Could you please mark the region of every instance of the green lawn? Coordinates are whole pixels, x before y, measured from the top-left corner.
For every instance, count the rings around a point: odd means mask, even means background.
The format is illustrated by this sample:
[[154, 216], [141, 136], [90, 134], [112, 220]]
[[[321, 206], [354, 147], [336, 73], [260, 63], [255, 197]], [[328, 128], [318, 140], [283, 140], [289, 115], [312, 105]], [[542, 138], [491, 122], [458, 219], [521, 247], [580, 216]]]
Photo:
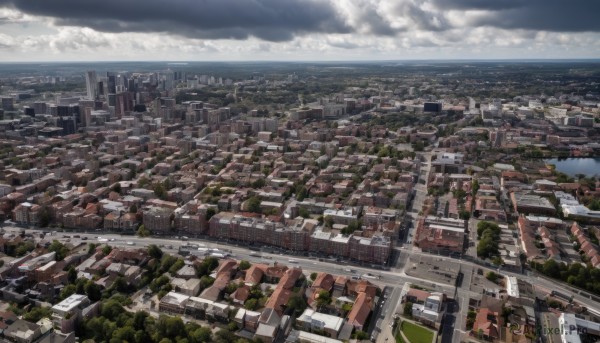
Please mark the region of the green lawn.
[[410, 322], [403, 321], [401, 325], [401, 329], [402, 331], [410, 342], [411, 343], [432, 343], [433, 337], [433, 332], [419, 325], [414, 324]]
[[399, 331], [396, 336], [396, 343], [406, 343], [402, 337], [402, 336]]

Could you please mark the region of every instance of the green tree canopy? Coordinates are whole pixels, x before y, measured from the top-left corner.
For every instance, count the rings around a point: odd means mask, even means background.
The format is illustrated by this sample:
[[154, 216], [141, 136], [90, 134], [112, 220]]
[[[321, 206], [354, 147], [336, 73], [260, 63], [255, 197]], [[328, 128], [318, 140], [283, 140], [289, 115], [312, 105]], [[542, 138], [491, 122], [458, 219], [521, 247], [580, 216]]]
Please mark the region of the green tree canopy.
[[31, 310], [23, 315], [23, 319], [34, 323], [38, 321], [43, 318], [51, 318], [52, 314], [52, 311], [50, 307], [32, 307]]
[[64, 259], [67, 255], [69, 253], [69, 249], [63, 244], [57, 240], [53, 240], [49, 247], [48, 246], [48, 251], [55, 252], [55, 257], [56, 261], [60, 261]]
[[246, 270], [250, 268], [251, 266], [250, 262], [246, 260], [241, 260], [239, 264], [239, 269], [242, 270]]
[[260, 213], [261, 211], [260, 203], [261, 203], [260, 199], [254, 195], [247, 200], [247, 209], [249, 212]]
[[152, 258], [156, 258], [159, 259], [163, 256], [163, 252], [162, 251], [159, 247], [154, 244], [150, 244], [147, 249], [148, 253]]

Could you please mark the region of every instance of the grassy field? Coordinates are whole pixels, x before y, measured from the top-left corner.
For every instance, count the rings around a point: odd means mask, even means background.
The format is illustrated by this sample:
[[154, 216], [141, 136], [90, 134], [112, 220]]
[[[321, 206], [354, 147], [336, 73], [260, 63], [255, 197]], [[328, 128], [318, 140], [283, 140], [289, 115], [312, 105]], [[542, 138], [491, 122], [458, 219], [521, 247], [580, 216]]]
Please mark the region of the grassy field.
[[406, 343], [402, 337], [402, 336], [399, 331], [396, 336], [396, 343]]
[[[423, 327], [416, 324], [410, 323], [412, 322], [403, 321], [401, 325], [401, 329], [404, 334], [408, 340], [412, 343], [432, 343], [433, 336], [433, 332]], [[397, 340], [397, 342], [402, 342], [402, 340]]]

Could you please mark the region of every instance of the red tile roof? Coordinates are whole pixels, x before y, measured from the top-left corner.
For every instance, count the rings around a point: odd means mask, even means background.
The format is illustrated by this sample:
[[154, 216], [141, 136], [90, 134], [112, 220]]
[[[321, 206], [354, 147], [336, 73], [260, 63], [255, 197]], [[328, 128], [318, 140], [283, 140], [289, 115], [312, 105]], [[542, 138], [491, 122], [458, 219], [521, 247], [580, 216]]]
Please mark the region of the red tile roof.
[[282, 288], [278, 286], [270, 297], [265, 305], [265, 308], [269, 308], [275, 310], [281, 317], [285, 309], [285, 305], [287, 304], [292, 293], [291, 290]]
[[267, 265], [263, 264], [253, 264], [247, 271], [246, 269], [245, 280], [243, 280], [247, 283], [253, 284], [257, 284], [261, 281], [265, 271], [268, 267]]
[[486, 308], [482, 308], [478, 311], [473, 328], [473, 332], [477, 334], [480, 332], [485, 336], [495, 338], [499, 338], [499, 327], [498, 323], [499, 317], [497, 312], [493, 312]]
[[334, 280], [334, 278], [331, 274], [320, 272], [312, 285], [312, 288], [320, 288], [329, 291], [333, 288]]
[[372, 298], [368, 296], [364, 293], [360, 293], [357, 297], [352, 309], [348, 315], [347, 319], [348, 323], [358, 328], [362, 328], [371, 311], [372, 302]]

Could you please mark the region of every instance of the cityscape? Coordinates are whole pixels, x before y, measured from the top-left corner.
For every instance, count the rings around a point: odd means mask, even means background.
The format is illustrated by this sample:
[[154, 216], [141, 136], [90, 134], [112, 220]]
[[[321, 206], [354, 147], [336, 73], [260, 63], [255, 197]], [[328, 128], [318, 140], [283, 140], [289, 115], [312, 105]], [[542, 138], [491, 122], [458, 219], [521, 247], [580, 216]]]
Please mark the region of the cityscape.
[[[125, 342], [136, 343], [359, 343], [588, 343], [600, 341], [600, 61], [596, 5], [577, 2], [572, 12], [579, 20], [563, 15], [570, 7], [553, 1], [494, 5], [472, 1], [363, 1], [358, 4], [323, 0], [255, 1], [208, 1], [156, 0], [118, 4], [110, 0], [86, 4], [67, 0], [51, 4], [0, 0], [0, 259], [0, 342], [25, 343]], [[456, 46], [460, 35], [472, 52]], [[537, 13], [556, 20], [534, 19]]]

